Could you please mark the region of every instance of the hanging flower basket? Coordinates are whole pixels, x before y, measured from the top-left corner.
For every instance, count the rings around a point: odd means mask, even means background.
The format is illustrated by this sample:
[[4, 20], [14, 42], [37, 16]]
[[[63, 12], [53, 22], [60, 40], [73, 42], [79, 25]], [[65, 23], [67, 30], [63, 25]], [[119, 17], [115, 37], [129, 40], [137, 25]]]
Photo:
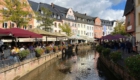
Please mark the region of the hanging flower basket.
[[20, 62], [21, 61], [23, 61], [27, 56], [30, 52], [29, 50], [22, 50], [24, 51], [20, 51], [18, 55], [19, 55]]
[[40, 57], [44, 52], [45, 51], [41, 48], [36, 48], [35, 51], [36, 57]]
[[58, 51], [58, 46], [54, 46], [53, 51], [56, 52]]

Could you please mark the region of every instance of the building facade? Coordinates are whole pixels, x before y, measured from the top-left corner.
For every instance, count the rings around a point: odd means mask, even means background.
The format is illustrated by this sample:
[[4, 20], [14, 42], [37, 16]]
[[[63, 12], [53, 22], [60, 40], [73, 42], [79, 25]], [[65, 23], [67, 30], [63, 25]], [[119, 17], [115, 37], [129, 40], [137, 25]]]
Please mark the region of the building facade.
[[[23, 29], [27, 29], [34, 28], [34, 20], [33, 16], [35, 15], [33, 10], [32, 9], [29, 5], [28, 0], [20, 0], [20, 2], [24, 4], [25, 2], [27, 5], [27, 7], [23, 8], [23, 10], [28, 11], [32, 12], [31, 13], [30, 15], [31, 19], [28, 23], [28, 25], [20, 27]], [[1, 23], [0, 24], [1, 25], [0, 28], [6, 29], [9, 28], [16, 28], [17, 26], [14, 22], [10, 21], [5, 21]], [[0, 4], [0, 10], [6, 10], [9, 8], [6, 8], [5, 4]], [[5, 3], [4, 0], [0, 0], [1, 3]], [[3, 20], [3, 18], [4, 17], [0, 16], [0, 20]], [[1, 13], [1, 15], [2, 15], [2, 14]]]
[[116, 27], [116, 21], [102, 20], [104, 19], [101, 20], [103, 29], [104, 36], [109, 35], [113, 32], [115, 27]]
[[94, 29], [94, 37], [95, 39], [99, 39], [102, 38], [103, 34], [103, 29], [100, 18], [96, 18], [95, 20]]
[[136, 50], [135, 48], [136, 44], [135, 45], [136, 41], [136, 36], [135, 38], [136, 34], [136, 30], [135, 19], [135, 0], [127, 0], [125, 7], [124, 14], [125, 18], [126, 16], [125, 23], [127, 33], [131, 34], [130, 35], [129, 40], [129, 42], [130, 40], [133, 46], [133, 49]]
[[136, 26], [136, 41], [140, 41], [140, 0], [135, 0], [135, 6], [136, 4], [135, 9], [136, 7], [135, 11], [136, 9], [135, 14], [135, 16], [136, 20], [135, 18]]

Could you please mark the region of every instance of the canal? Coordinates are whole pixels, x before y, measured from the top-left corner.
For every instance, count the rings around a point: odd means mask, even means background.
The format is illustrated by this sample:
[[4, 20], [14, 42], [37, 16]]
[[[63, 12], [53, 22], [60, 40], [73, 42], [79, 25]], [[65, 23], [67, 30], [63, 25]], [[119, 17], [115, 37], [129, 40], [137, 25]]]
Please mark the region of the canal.
[[117, 80], [112, 74], [106, 71], [108, 69], [103, 69], [103, 65], [100, 65], [98, 68], [98, 60], [99, 54], [94, 52], [95, 51], [86, 51], [84, 52], [79, 52], [81, 53], [77, 55], [79, 56], [75, 56], [67, 60], [61, 60], [60, 57], [54, 59], [49, 61], [50, 62], [47, 62], [41, 66], [27, 74], [19, 79], [20, 80]]

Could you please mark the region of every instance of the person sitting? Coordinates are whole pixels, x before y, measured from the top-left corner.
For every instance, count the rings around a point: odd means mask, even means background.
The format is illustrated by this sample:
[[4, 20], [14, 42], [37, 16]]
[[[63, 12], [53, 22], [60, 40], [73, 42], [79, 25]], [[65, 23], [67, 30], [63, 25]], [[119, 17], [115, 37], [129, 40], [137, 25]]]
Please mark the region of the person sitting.
[[20, 50], [18, 50], [20, 49], [16, 47], [18, 46], [14, 46], [12, 50], [11, 51], [11, 55], [16, 63], [17, 61], [18, 63], [18, 54]]

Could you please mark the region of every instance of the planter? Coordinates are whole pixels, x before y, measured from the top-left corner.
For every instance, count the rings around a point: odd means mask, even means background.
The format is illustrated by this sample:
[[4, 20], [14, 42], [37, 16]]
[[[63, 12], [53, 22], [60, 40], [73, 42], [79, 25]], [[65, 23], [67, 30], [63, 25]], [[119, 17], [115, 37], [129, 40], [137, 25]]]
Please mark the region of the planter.
[[35, 55], [37, 58], [41, 56], [40, 54], [35, 51]]
[[18, 59], [20, 59], [20, 61], [22, 61], [26, 59], [26, 57], [22, 57]]
[[20, 51], [18, 55], [21, 62], [22, 61], [23, 61], [30, 52], [29, 50], [22, 50], [24, 51]]

